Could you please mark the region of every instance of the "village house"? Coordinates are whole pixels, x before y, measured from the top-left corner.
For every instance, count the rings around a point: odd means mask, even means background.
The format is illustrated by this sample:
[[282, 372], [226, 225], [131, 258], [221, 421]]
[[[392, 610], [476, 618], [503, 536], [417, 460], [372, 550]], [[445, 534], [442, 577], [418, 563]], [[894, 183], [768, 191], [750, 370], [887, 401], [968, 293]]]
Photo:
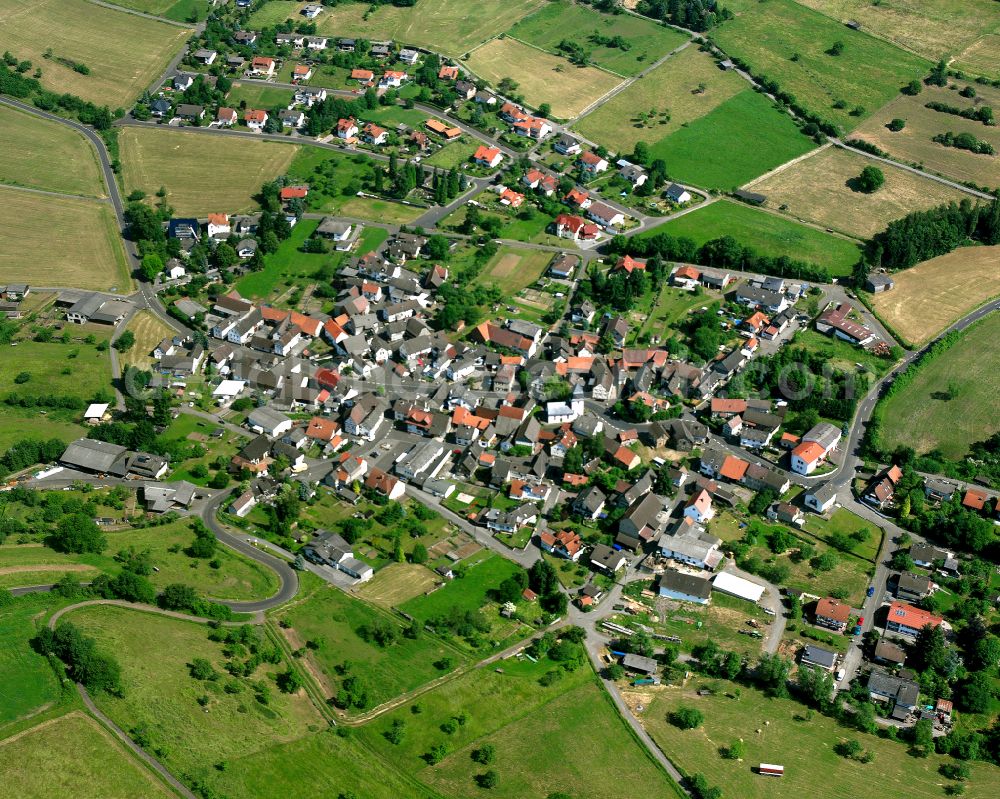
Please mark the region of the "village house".
[[495, 147], [489, 147], [485, 145], [480, 145], [474, 154], [473, 159], [477, 164], [491, 168], [497, 168], [503, 159], [503, 155], [499, 149]]
[[845, 630], [852, 611], [849, 606], [836, 599], [827, 596], [818, 601], [815, 611], [815, 624], [840, 632]]

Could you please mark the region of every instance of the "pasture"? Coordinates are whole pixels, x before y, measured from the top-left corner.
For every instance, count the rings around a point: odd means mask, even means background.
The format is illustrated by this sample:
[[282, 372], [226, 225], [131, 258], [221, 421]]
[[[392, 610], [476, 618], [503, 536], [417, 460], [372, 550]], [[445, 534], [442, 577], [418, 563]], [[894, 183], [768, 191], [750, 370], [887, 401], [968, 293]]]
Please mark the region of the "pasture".
[[[391, 39], [400, 43], [421, 46], [452, 57], [458, 57], [507, 29], [521, 18], [543, 5], [542, 0], [511, 0], [500, 5], [483, 0], [423, 0], [418, 7], [399, 7], [387, 4], [381, 5], [369, 12], [369, 6], [357, 3], [347, 3], [334, 7], [327, 7], [315, 21], [320, 34], [357, 37], [370, 40]], [[290, 18], [299, 19], [299, 11], [306, 3], [271, 0], [251, 16], [249, 24], [255, 28], [278, 23]]]
[[[21, 60], [29, 60], [43, 71], [41, 84], [51, 91], [71, 93], [98, 105], [107, 105], [112, 109], [129, 105], [164, 69], [191, 33], [191, 29], [153, 20], [81, 0], [42, 0], [28, 4], [15, 0], [0, 0], [0, 49], [8, 50]], [[74, 65], [84, 65], [90, 72], [85, 75], [74, 69]]]
[[867, 194], [852, 188], [853, 182], [872, 161], [863, 156], [830, 145], [806, 158], [750, 184], [749, 189], [767, 196], [765, 207], [781, 211], [793, 217], [858, 238], [867, 238], [884, 229], [892, 221], [914, 211], [923, 210], [948, 202], [958, 202], [968, 196], [962, 192], [904, 170], [878, 163], [885, 177], [885, 184], [873, 193]]
[[[59, 684], [51, 667], [45, 658], [34, 651], [29, 642], [36, 634], [48, 610], [56, 603], [52, 597], [40, 596], [20, 599], [13, 605], [5, 608], [0, 616], [0, 726], [36, 713], [57, 701], [60, 694]], [[0, 742], [0, 763], [4, 746]]]
[[86, 429], [80, 425], [71, 422], [55, 420], [48, 416], [42, 417], [37, 414], [34, 409], [24, 409], [4, 407], [0, 409], [0, 452], [5, 452], [14, 443], [24, 437], [24, 429], [29, 424], [32, 435], [45, 440], [57, 438], [67, 443], [86, 435]]
[[803, 135], [788, 114], [778, 112], [764, 96], [746, 88], [722, 103], [707, 114], [680, 128], [651, 147], [651, 157], [663, 159], [672, 178], [701, 187], [730, 190], [812, 149], [815, 145], [812, 140]]
[[[981, 140], [988, 141], [1000, 152], [1000, 127], [984, 125], [980, 122], [926, 108], [925, 103], [934, 101], [964, 109], [981, 103], [1000, 110], [1000, 89], [973, 84], [978, 97], [973, 101], [960, 97], [958, 91], [965, 83], [952, 83], [949, 88], [927, 86], [917, 97], [901, 95], [875, 114], [856, 130], [858, 138], [872, 143], [904, 162], [920, 164], [923, 168], [961, 182], [968, 181], [977, 185], [1000, 186], [1000, 156], [991, 156], [945, 146], [932, 141], [933, 136], [950, 131], [956, 134], [966, 132]], [[897, 132], [890, 131], [887, 126], [890, 120], [900, 118], [906, 121], [905, 127]]]
[[976, 43], [987, 30], [996, 31], [1000, 24], [996, 19], [991, 0], [909, 0], [905, 2], [873, 3], [868, 0], [798, 0], [801, 4], [814, 9], [841, 23], [851, 20], [859, 22], [865, 32], [893, 43], [902, 48], [935, 61], [950, 55], [955, 56]]
[[472, 72], [495, 86], [505, 78], [513, 79], [518, 85], [517, 92], [523, 95], [526, 103], [536, 108], [545, 103], [550, 104], [552, 117], [567, 119], [575, 117], [621, 82], [620, 78], [606, 71], [592, 67], [578, 67], [564, 59], [509, 38], [493, 40], [474, 51], [466, 62]]
[[545, 271], [552, 258], [552, 253], [547, 251], [518, 249], [510, 246], [502, 246], [475, 281], [482, 284], [496, 284], [506, 296], [514, 296], [526, 287], [534, 283]]
[[37, 194], [14, 188], [0, 187], [0, 202], [9, 218], [18, 220], [17, 225], [0, 225], [0, 272], [7, 282], [23, 282], [35, 285], [68, 287], [106, 291], [116, 289], [125, 293], [131, 290], [132, 283], [116, 219], [110, 205], [99, 201]]
[[[224, 674], [223, 645], [208, 640], [208, 626], [115, 606], [91, 606], [74, 612], [65, 618], [93, 638], [104, 651], [114, 652], [122, 668], [123, 698], [100, 694], [93, 697], [98, 706], [124, 730], [143, 729], [150, 749], [162, 753], [160, 759], [175, 773], [197, 774], [221, 761], [254, 753], [269, 744], [278, 744], [301, 737], [323, 725], [320, 717], [303, 692], [286, 695], [274, 688], [270, 678], [285, 666], [262, 665], [252, 677], [271, 684], [268, 704], [259, 703], [244, 682], [236, 694], [222, 690], [227, 677], [209, 683], [192, 678], [188, 665], [195, 658], [203, 658]], [[208, 695], [208, 702], [203, 708], [196, 699]]]
[[[634, 75], [649, 67], [672, 50], [687, 41], [687, 36], [645, 18], [622, 14], [603, 14], [585, 5], [559, 0], [549, 3], [536, 12], [520, 20], [508, 31], [508, 35], [553, 53], [559, 53], [558, 44], [567, 38], [581, 46], [589, 55], [589, 60], [595, 65], [621, 75]], [[597, 43], [592, 39], [596, 37], [622, 37], [631, 46], [626, 50]]]
[[134, 797], [171, 797], [175, 794], [169, 790], [108, 732], [89, 716], [77, 711], [44, 722], [0, 743], [0, 770], [4, 775], [4, 790], [10, 796], [33, 797], [71, 796], [75, 799], [130, 799]]
[[859, 249], [855, 243], [798, 223], [782, 216], [728, 200], [719, 200], [641, 234], [642, 238], [662, 232], [691, 238], [699, 245], [713, 239], [727, 235], [765, 255], [776, 256], [784, 255], [824, 266], [835, 276], [848, 275], [859, 257]]
[[692, 46], [678, 53], [644, 77], [638, 79], [610, 100], [574, 122], [573, 128], [589, 139], [620, 153], [629, 153], [640, 140], [653, 145], [662, 140], [685, 124], [706, 115], [719, 105], [746, 88], [746, 83], [735, 73], [721, 71], [711, 57]]
[[5, 145], [0, 152], [0, 182], [13, 185], [84, 196], [103, 198], [107, 196], [96, 153], [88, 140], [66, 126], [24, 113], [7, 106], [0, 106], [0, 128], [4, 130]]
[[946, 459], [956, 460], [965, 456], [971, 443], [985, 439], [1000, 429], [997, 398], [1000, 393], [996, 342], [1000, 336], [1000, 314], [992, 313], [962, 334], [961, 339], [945, 352], [920, 368], [911, 382], [886, 401], [883, 416], [883, 439], [887, 449], [901, 445], [912, 446], [919, 454], [938, 449]]
[[[156, 128], [128, 128], [121, 131], [119, 138], [125, 193], [140, 190], [151, 196], [162, 187], [167, 188], [167, 200], [178, 216], [202, 216], [217, 212], [238, 213], [256, 208], [252, 198], [264, 183], [285, 173], [299, 148], [281, 143], [243, 139], [237, 141], [227, 137]], [[206, 164], [212, 164], [210, 174], [206, 173]]]
[[987, 247], [965, 247], [892, 274], [896, 287], [887, 292], [871, 295], [871, 303], [880, 316], [897, 332], [912, 344], [919, 345], [928, 341], [952, 323], [991, 298], [1000, 294], [1000, 275], [997, 271], [1000, 246]]
[[[928, 61], [806, 8], [791, 0], [734, 0], [726, 6], [738, 16], [713, 30], [712, 37], [724, 51], [751, 65], [755, 74], [763, 74], [776, 81], [784, 91], [794, 95], [800, 104], [824, 118], [849, 129], [897, 95], [900, 88], [911, 80], [923, 78], [931, 67]], [[838, 41], [845, 45], [841, 55], [831, 55], [826, 52]], [[857, 116], [852, 116], [851, 111], [859, 106], [865, 110]], [[833, 108], [838, 101], [846, 105], [842, 108]]]
[[123, 369], [128, 366], [148, 370], [153, 363], [152, 351], [163, 339], [175, 335], [175, 331], [157, 317], [147, 310], [140, 310], [134, 314], [128, 323], [126, 329], [135, 335], [135, 343], [132, 348], [118, 356]]
[[[702, 773], [726, 795], [743, 799], [793, 799], [805, 795], [819, 799], [840, 799], [855, 793], [860, 780], [877, 780], [879, 796], [888, 799], [939, 799], [944, 780], [937, 770], [942, 763], [955, 761], [932, 753], [926, 760], [908, 755], [906, 744], [848, 730], [826, 716], [815, 714], [807, 721], [803, 705], [792, 700], [768, 698], [754, 688], [741, 687], [739, 699], [734, 698], [728, 684], [720, 684], [720, 691], [700, 697], [695, 690], [707, 681], [695, 678], [686, 685], [623, 692], [630, 706], [643, 704], [642, 724], [660, 746], [685, 773]], [[972, 773], [965, 796], [980, 799], [993, 795], [998, 774], [995, 766], [970, 761]], [[843, 739], [856, 739], [876, 756], [874, 765], [863, 765], [835, 754], [834, 746]], [[680, 730], [668, 721], [668, 715], [682, 705], [693, 707], [704, 713], [704, 724], [693, 730]], [[761, 762], [779, 763], [785, 766], [785, 776], [779, 779], [758, 776], [751, 769]], [[746, 753], [742, 760], [725, 760], [718, 751], [739, 738], [745, 743]]]
[[[69, 396], [89, 401], [100, 392], [110, 392], [111, 373], [109, 355], [97, 349], [97, 345], [74, 340], [66, 344], [59, 341], [45, 343], [22, 339], [15, 347], [7, 346], [0, 348], [0, 395], [5, 396], [12, 392], [28, 396]], [[83, 337], [78, 328], [69, 325], [71, 335]], [[14, 381], [25, 373], [29, 379], [19, 383]], [[58, 416], [62, 414], [51, 411]]]

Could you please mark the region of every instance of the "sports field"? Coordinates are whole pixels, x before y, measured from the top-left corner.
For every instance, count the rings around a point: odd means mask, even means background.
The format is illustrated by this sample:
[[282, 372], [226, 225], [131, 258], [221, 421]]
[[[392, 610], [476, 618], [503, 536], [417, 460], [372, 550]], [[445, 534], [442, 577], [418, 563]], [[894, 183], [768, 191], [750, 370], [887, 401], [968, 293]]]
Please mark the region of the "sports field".
[[127, 293], [131, 288], [131, 282], [115, 217], [110, 205], [99, 201], [37, 194], [19, 189], [0, 187], [0, 204], [9, 218], [18, 220], [18, 225], [0, 225], [0, 273], [8, 283], [18, 281], [36, 285], [101, 290], [117, 289]]
[[[929, 62], [883, 41], [854, 30], [819, 13], [805, 8], [792, 0], [733, 0], [725, 5], [738, 16], [712, 30], [712, 37], [724, 51], [750, 64], [755, 74], [763, 74], [778, 82], [783, 90], [795, 96], [802, 105], [821, 116], [849, 129], [897, 95], [901, 86], [913, 79], [923, 78], [930, 69]], [[838, 40], [845, 45], [839, 57], [826, 53]], [[859, 118], [849, 114], [858, 105], [866, 110]], [[832, 106], [840, 100], [847, 106], [838, 110]]]
[[[580, 45], [589, 55], [589, 60], [596, 65], [622, 75], [634, 75], [649, 67], [672, 50], [688, 40], [685, 35], [644, 18], [623, 14], [603, 14], [587, 6], [562, 0], [549, 3], [538, 11], [523, 19], [507, 32], [510, 36], [552, 52], [559, 52], [558, 47], [561, 41], [568, 40]], [[595, 37], [621, 37], [628, 42], [628, 49], [607, 46], [593, 41]]]
[[664, 158], [671, 178], [705, 188], [732, 189], [815, 147], [814, 142], [802, 134], [789, 115], [778, 112], [764, 96], [746, 88], [722, 103], [707, 114], [680, 128], [651, 147], [652, 158]]
[[960, 248], [954, 251], [893, 274], [895, 286], [891, 291], [872, 295], [872, 303], [877, 312], [902, 336], [916, 346], [928, 341], [949, 325], [991, 298], [1000, 294], [1000, 274], [997, 269], [1000, 246]]
[[988, 31], [996, 31], [1000, 24], [992, 0], [911, 0], [873, 3], [869, 0], [798, 0], [801, 4], [821, 12], [841, 23], [851, 20], [859, 21], [863, 31], [887, 40], [913, 52], [935, 61], [942, 57], [958, 55], [962, 50], [976, 42]]
[[736, 73], [722, 71], [708, 55], [691, 46], [673, 56], [646, 76], [638, 79], [610, 100], [574, 123], [574, 128], [584, 136], [617, 152], [630, 152], [638, 140], [652, 145], [662, 140], [685, 124], [705, 115], [734, 95], [746, 89], [747, 85]]
[[[927, 169], [958, 181], [970, 181], [977, 185], [1000, 186], [1000, 157], [978, 154], [952, 147], [946, 147], [932, 141], [933, 136], [950, 131], [956, 134], [966, 132], [981, 140], [988, 141], [1000, 152], [1000, 126], [985, 126], [980, 122], [926, 108], [924, 104], [934, 101], [964, 109], [984, 104], [1000, 110], [1000, 89], [972, 84], [978, 94], [974, 102], [959, 96], [958, 88], [967, 84], [955, 83], [953, 88], [927, 87], [916, 97], [901, 95], [875, 114], [855, 131], [858, 138], [869, 141], [904, 162], [921, 164]], [[902, 118], [906, 123], [902, 130], [894, 133], [886, 127], [891, 119]]]
[[[932, 753], [928, 758], [915, 758], [908, 753], [906, 744], [845, 729], [832, 719], [816, 713], [807, 720], [805, 706], [793, 700], [767, 698], [753, 688], [741, 687], [739, 698], [732, 698], [733, 687], [723, 682], [717, 692], [701, 696], [695, 690], [710, 682], [695, 677], [684, 686], [624, 691], [629, 706], [642, 705], [641, 722], [663, 750], [685, 773], [705, 773], [710, 784], [721, 787], [723, 796], [744, 799], [796, 799], [804, 795], [818, 799], [839, 799], [856, 794], [859, 781], [872, 780], [881, 799], [937, 799], [943, 795], [939, 765], [953, 760]], [[995, 766], [969, 760], [972, 773], [964, 796], [979, 799], [993, 796], [999, 773]], [[873, 765], [864, 765], [835, 754], [834, 745], [845, 739], [856, 739], [876, 756]], [[693, 730], [681, 730], [668, 722], [668, 715], [682, 705], [695, 708], [704, 714], [704, 724]], [[752, 768], [762, 762], [783, 764], [785, 775], [779, 779], [758, 776]], [[746, 753], [742, 760], [725, 760], [718, 751], [738, 739], [744, 742]]]
[[553, 117], [564, 119], [573, 118], [621, 82], [621, 78], [598, 68], [574, 66], [567, 60], [509, 38], [493, 40], [474, 51], [466, 62], [472, 72], [494, 85], [508, 77], [518, 84], [517, 92], [523, 95], [527, 103], [536, 108], [545, 103], [550, 104]]
[[852, 183], [865, 167], [874, 164], [870, 159], [831, 145], [790, 166], [751, 184], [748, 189], [768, 196], [764, 207], [781, 210], [788, 215], [859, 238], [867, 238], [884, 229], [889, 222], [915, 211], [927, 209], [947, 202], [958, 202], [969, 195], [937, 182], [884, 164], [877, 164], [885, 176], [885, 184], [874, 193], [868, 194], [852, 189]]
[[[543, 5], [543, 0], [512, 0], [499, 4], [483, 0], [420, 0], [419, 6], [399, 7], [388, 4], [379, 5], [369, 14], [369, 6], [362, 3], [345, 3], [335, 7], [327, 7], [315, 21], [319, 33], [334, 36], [362, 37], [369, 40], [392, 39], [402, 44], [418, 45], [456, 58], [507, 29], [519, 19]], [[307, 3], [272, 0], [251, 16], [249, 25], [256, 29], [281, 22], [289, 18], [300, 19], [299, 10]]]
[[[163, 70], [191, 33], [191, 29], [168, 24], [81, 0], [39, 0], [30, 4], [17, 0], [0, 0], [0, 49], [9, 51], [21, 60], [29, 60], [43, 71], [42, 85], [53, 91], [70, 93], [92, 102], [112, 108], [129, 105]], [[82, 65], [90, 70], [85, 76], [74, 69], [74, 65]], [[43, 57], [50, 50], [51, 58]]]
[[544, 272], [552, 258], [552, 253], [547, 251], [519, 249], [503, 245], [477, 278], [476, 282], [483, 284], [496, 284], [506, 296], [513, 296], [536, 281]]
[[167, 199], [177, 215], [203, 216], [215, 212], [233, 213], [251, 210], [255, 205], [251, 198], [265, 182], [285, 173], [299, 148], [295, 145], [246, 139], [234, 140], [229, 137], [153, 128], [127, 128], [119, 136], [125, 193], [138, 189], [151, 196], [162, 186], [167, 188]]
[[8, 796], [29, 797], [71, 796], [75, 799], [131, 799], [135, 797], [173, 797], [172, 793], [128, 751], [92, 718], [78, 711], [50, 720], [0, 742], [0, 770], [4, 775], [4, 791]]
[[70, 194], [103, 198], [107, 196], [96, 153], [88, 140], [66, 126], [21, 112], [7, 106], [0, 106], [0, 127], [4, 131], [5, 145], [0, 150], [0, 182], [15, 185]]
[[852, 242], [795, 222], [787, 218], [732, 201], [720, 200], [639, 235], [645, 238], [660, 232], [691, 238], [700, 245], [707, 241], [727, 235], [765, 255], [776, 256], [784, 255], [824, 266], [835, 276], [850, 274], [860, 254], [858, 247]]

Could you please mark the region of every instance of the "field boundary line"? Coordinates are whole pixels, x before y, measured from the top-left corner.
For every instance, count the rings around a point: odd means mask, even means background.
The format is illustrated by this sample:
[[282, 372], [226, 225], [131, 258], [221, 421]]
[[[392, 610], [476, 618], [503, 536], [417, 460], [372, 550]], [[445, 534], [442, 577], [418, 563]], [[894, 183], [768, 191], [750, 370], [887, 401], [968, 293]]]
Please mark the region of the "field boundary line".
[[101, 0], [87, 0], [92, 4], [106, 8], [110, 10], [117, 11], [170, 25], [184, 29], [193, 31], [195, 28], [195, 24], [178, 21], [141, 11], [137, 9], [132, 9]]
[[829, 140], [822, 145], [786, 162], [755, 178], [743, 185], [740, 189], [748, 189], [754, 186], [758, 183], [779, 174], [792, 166], [816, 155], [834, 146]]

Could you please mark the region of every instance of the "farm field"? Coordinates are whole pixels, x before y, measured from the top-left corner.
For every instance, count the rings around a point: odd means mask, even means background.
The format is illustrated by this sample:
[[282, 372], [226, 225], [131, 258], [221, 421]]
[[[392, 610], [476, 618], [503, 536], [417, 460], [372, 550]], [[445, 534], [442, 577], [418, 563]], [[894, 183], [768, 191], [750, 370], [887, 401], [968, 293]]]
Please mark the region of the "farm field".
[[[997, 186], [1000, 182], [1000, 156], [980, 154], [941, 145], [932, 141], [933, 136], [951, 131], [956, 134], [966, 132], [981, 140], [989, 142], [1000, 152], [1000, 128], [985, 125], [980, 122], [926, 108], [925, 104], [934, 101], [964, 109], [980, 103], [1000, 109], [1000, 89], [973, 84], [978, 97], [973, 101], [959, 96], [958, 90], [964, 83], [953, 83], [951, 88], [927, 86], [917, 97], [901, 95], [871, 117], [856, 132], [859, 138], [874, 144], [904, 162], [920, 164], [926, 169], [956, 180], [971, 182], [977, 185]], [[891, 119], [902, 118], [907, 122], [902, 130], [893, 133], [886, 127]]]
[[801, 4], [821, 12], [838, 22], [855, 20], [861, 23], [862, 30], [932, 60], [950, 55], [957, 56], [966, 48], [974, 45], [987, 30], [996, 31], [1000, 24], [995, 18], [995, 11], [990, 0], [973, 0], [966, 2], [959, 0], [906, 0], [906, 2], [872, 3], [867, 0], [798, 0]]
[[882, 164], [878, 165], [885, 177], [885, 184], [871, 195], [851, 189], [851, 183], [871, 161], [861, 155], [830, 146], [790, 166], [751, 184], [748, 189], [768, 196], [764, 206], [796, 218], [860, 238], [867, 238], [884, 229], [892, 221], [915, 211], [928, 209], [944, 203], [960, 201], [969, 195], [907, 171]]
[[[302, 737], [324, 725], [305, 694], [286, 695], [272, 687], [268, 705], [259, 704], [245, 685], [241, 693], [226, 693], [222, 688], [225, 678], [209, 684], [191, 677], [188, 664], [198, 657], [208, 660], [217, 670], [224, 673], [223, 645], [208, 640], [208, 626], [114, 606], [91, 606], [74, 612], [65, 618], [96, 640], [99, 648], [114, 652], [122, 667], [123, 699], [102, 694], [93, 697], [98, 706], [124, 730], [143, 729], [151, 750], [164, 752], [161, 761], [178, 773], [197, 774], [226, 758], [239, 758], [264, 748], [266, 742], [281, 743]], [[270, 676], [284, 667], [265, 665], [259, 668], [253, 678], [270, 683]], [[210, 700], [204, 708], [195, 700], [206, 694]]]
[[360, 586], [354, 593], [360, 598], [386, 608], [392, 608], [432, 589], [435, 583], [435, 575], [423, 565], [404, 563], [392, 563], [377, 572], [374, 578]]
[[519, 84], [518, 89], [528, 104], [536, 108], [545, 103], [550, 104], [552, 117], [566, 119], [573, 118], [621, 82], [620, 78], [608, 72], [592, 67], [577, 67], [565, 59], [539, 50], [512, 39], [493, 39], [474, 51], [466, 63], [474, 73], [494, 85], [506, 78], [511, 78]]
[[897, 332], [912, 344], [918, 345], [926, 342], [959, 318], [1000, 293], [1000, 276], [996, 267], [1000, 252], [1000, 246], [987, 247], [965, 247], [892, 274], [896, 286], [891, 291], [870, 296], [871, 303], [880, 316]]
[[4, 130], [5, 146], [0, 152], [0, 182], [20, 186], [70, 194], [103, 198], [107, 196], [96, 153], [88, 140], [66, 126], [27, 114], [7, 106], [0, 106], [0, 126]]
[[151, 772], [146, 770], [129, 752], [94, 720], [80, 712], [72, 713], [52, 719], [0, 743], [0, 768], [4, 775], [4, 789], [9, 795], [23, 797], [72, 796], [76, 799], [128, 799], [132, 797], [170, 797], [175, 796]]
[[[282, 174], [287, 170], [298, 150], [297, 146], [280, 143], [248, 140], [233, 141], [228, 138], [166, 129], [129, 128], [122, 131], [119, 136], [125, 193], [140, 190], [151, 196], [162, 186], [167, 189], [167, 200], [178, 216], [203, 216], [209, 213], [222, 212], [233, 213], [247, 211], [255, 207], [250, 197], [259, 191], [262, 184]], [[212, 163], [211, 179], [206, 179], [206, 163]]]
[[680, 128], [651, 147], [651, 157], [665, 159], [672, 179], [707, 188], [732, 189], [812, 149], [816, 145], [801, 133], [789, 116], [776, 111], [765, 97], [748, 88], [721, 103], [707, 114]]
[[[913, 79], [923, 78], [931, 67], [928, 61], [864, 33], [852, 30], [841, 23], [789, 0], [769, 0], [765, 4], [753, 0], [734, 0], [726, 6], [738, 16], [712, 31], [713, 38], [724, 51], [751, 65], [755, 74], [763, 74], [774, 80], [805, 107], [824, 118], [849, 129], [897, 95], [901, 86]], [[838, 40], [845, 46], [840, 56], [829, 55], [826, 51]], [[860, 105], [865, 111], [855, 118], [850, 111]], [[842, 110], [833, 107], [839, 100], [847, 104]]]
[[983, 75], [992, 79], [1000, 79], [1000, 33], [992, 33], [985, 35], [970, 45], [959, 55], [953, 65], [960, 69]]
[[[639, 79], [606, 103], [576, 121], [573, 126], [583, 136], [618, 152], [629, 153], [639, 141], [655, 144], [688, 123], [705, 115], [734, 95], [746, 89], [746, 83], [736, 73], [721, 71], [711, 57], [694, 47], [688, 47], [668, 60], [646, 76]], [[705, 91], [699, 91], [699, 85], [705, 85]], [[664, 118], [663, 113], [669, 113], [669, 119]]]
[[513, 296], [536, 281], [545, 271], [552, 258], [552, 252], [536, 250], [522, 250], [509, 246], [502, 246], [475, 281], [482, 284], [496, 284], [506, 297]]
[[175, 331], [147, 310], [140, 310], [133, 315], [125, 329], [135, 334], [135, 344], [127, 351], [119, 354], [119, 361], [122, 367], [133, 366], [141, 369], [148, 370], [153, 362], [152, 351], [163, 339], [175, 335]]
[[[655, 740], [686, 773], [702, 773], [726, 795], [746, 799], [791, 799], [805, 795], [819, 799], [839, 799], [853, 793], [866, 767], [835, 754], [833, 745], [846, 738], [856, 739], [875, 754], [879, 797], [886, 799], [936, 799], [941, 796], [943, 779], [937, 770], [941, 764], [952, 760], [935, 754], [923, 760], [909, 755], [905, 744], [844, 729], [833, 720], [817, 713], [806, 722], [803, 705], [791, 700], [766, 698], [754, 688], [741, 687], [740, 699], [729, 698], [726, 683], [714, 695], [698, 696], [695, 690], [703, 681], [695, 679], [692, 684], [640, 691], [627, 689], [623, 692], [629, 705], [643, 704], [642, 723]], [[977, 799], [992, 797], [998, 774], [995, 766], [970, 761], [972, 773], [965, 796]], [[704, 714], [704, 724], [696, 729], [682, 731], [668, 722], [667, 715], [682, 705], [696, 708]], [[779, 780], [757, 776], [751, 768], [761, 762], [781, 763], [785, 768], [785, 776]], [[745, 741], [746, 757], [738, 761], [722, 759], [718, 749], [739, 738]]]
[[642, 238], [662, 232], [691, 238], [699, 245], [716, 238], [727, 235], [765, 255], [777, 256], [784, 255], [815, 263], [829, 269], [833, 276], [848, 275], [859, 256], [858, 247], [852, 242], [800, 224], [789, 219], [736, 202], [720, 200], [641, 234]]
[[424, 214], [428, 210], [422, 207], [406, 205], [388, 200], [365, 197], [351, 197], [340, 205], [338, 213], [344, 216], [369, 220], [386, 224], [409, 224]]
[[34, 285], [69, 287], [107, 291], [113, 288], [128, 294], [132, 285], [115, 217], [110, 205], [94, 200], [38, 194], [14, 188], [0, 187], [0, 202], [8, 216], [20, 220], [16, 226], [6, 225], [0, 227], [0, 272], [7, 282], [21, 281]]
[[[295, 602], [274, 612], [274, 617], [289, 624], [297, 637], [303, 641], [322, 638], [326, 644], [311, 654], [325, 678], [324, 688], [331, 689], [338, 678], [337, 667], [345, 661], [363, 665], [363, 679], [368, 688], [372, 706], [376, 706], [441, 676], [444, 672], [432, 664], [446, 656], [456, 662], [460, 659], [455, 650], [428, 633], [417, 639], [404, 638], [397, 617], [389, 615], [328, 585], [317, 585], [317, 581], [309, 580], [308, 590]], [[396, 642], [384, 648], [363, 639], [359, 633], [360, 628], [382, 620], [396, 628], [399, 636]]]
[[[499, 6], [484, 0], [424, 0], [418, 9], [388, 5], [381, 5], [368, 16], [365, 4], [350, 3], [328, 8], [315, 20], [319, 34], [358, 37], [369, 39], [392, 39], [402, 44], [418, 45], [456, 58], [505, 30], [521, 18], [544, 4], [541, 0], [511, 0]], [[251, 16], [249, 24], [257, 29], [261, 26], [273, 25], [289, 18], [297, 18], [299, 10], [307, 3], [272, 0]]]
[[[120, 106], [128, 106], [163, 70], [191, 33], [191, 29], [145, 18], [81, 0], [42, 0], [29, 4], [14, 0], [0, 0], [0, 48], [12, 52], [18, 59], [31, 61], [43, 70], [42, 85], [49, 90], [74, 94], [98, 105], [107, 105], [113, 110]], [[91, 71], [85, 76], [72, 68], [74, 64], [83, 64]], [[44, 58], [45, 51], [51, 51], [52, 58]]]
[[481, 770], [470, 759], [471, 749], [488, 743], [495, 747], [499, 784], [490, 794], [513, 799], [550, 796], [552, 792], [579, 786], [586, 775], [587, 795], [619, 799], [650, 799], [682, 795], [670, 779], [645, 752], [617, 714], [609, 698], [595, 680], [590, 680], [517, 720], [453, 753], [437, 766], [424, 770], [420, 775], [432, 786], [449, 796], [466, 797], [475, 789], [474, 775]]
[[[687, 40], [685, 35], [644, 18], [623, 14], [603, 14], [584, 5], [559, 0], [547, 4], [538, 11], [522, 19], [508, 31], [508, 35], [551, 52], [558, 53], [558, 44], [570, 34], [570, 39], [583, 47], [595, 65], [622, 75], [638, 74]], [[596, 44], [590, 37], [595, 34], [605, 37], [623, 37], [630, 45], [628, 50]]]
[[945, 458], [955, 460], [965, 456], [971, 443], [985, 439], [1000, 429], [1000, 415], [997, 398], [1000, 394], [1000, 383], [998, 379], [996, 342], [1000, 336], [1000, 315], [994, 312], [963, 333], [960, 340], [945, 352], [920, 368], [911, 382], [886, 401], [883, 414], [883, 439], [887, 448], [904, 445], [913, 447], [919, 454], [939, 449]]
[[51, 596], [20, 598], [14, 605], [5, 608], [0, 615], [0, 726], [35, 713], [43, 707], [55, 702], [59, 698], [60, 690], [55, 674], [46, 659], [32, 649], [29, 643], [39, 629], [39, 617], [44, 616], [51, 607], [57, 604]]

